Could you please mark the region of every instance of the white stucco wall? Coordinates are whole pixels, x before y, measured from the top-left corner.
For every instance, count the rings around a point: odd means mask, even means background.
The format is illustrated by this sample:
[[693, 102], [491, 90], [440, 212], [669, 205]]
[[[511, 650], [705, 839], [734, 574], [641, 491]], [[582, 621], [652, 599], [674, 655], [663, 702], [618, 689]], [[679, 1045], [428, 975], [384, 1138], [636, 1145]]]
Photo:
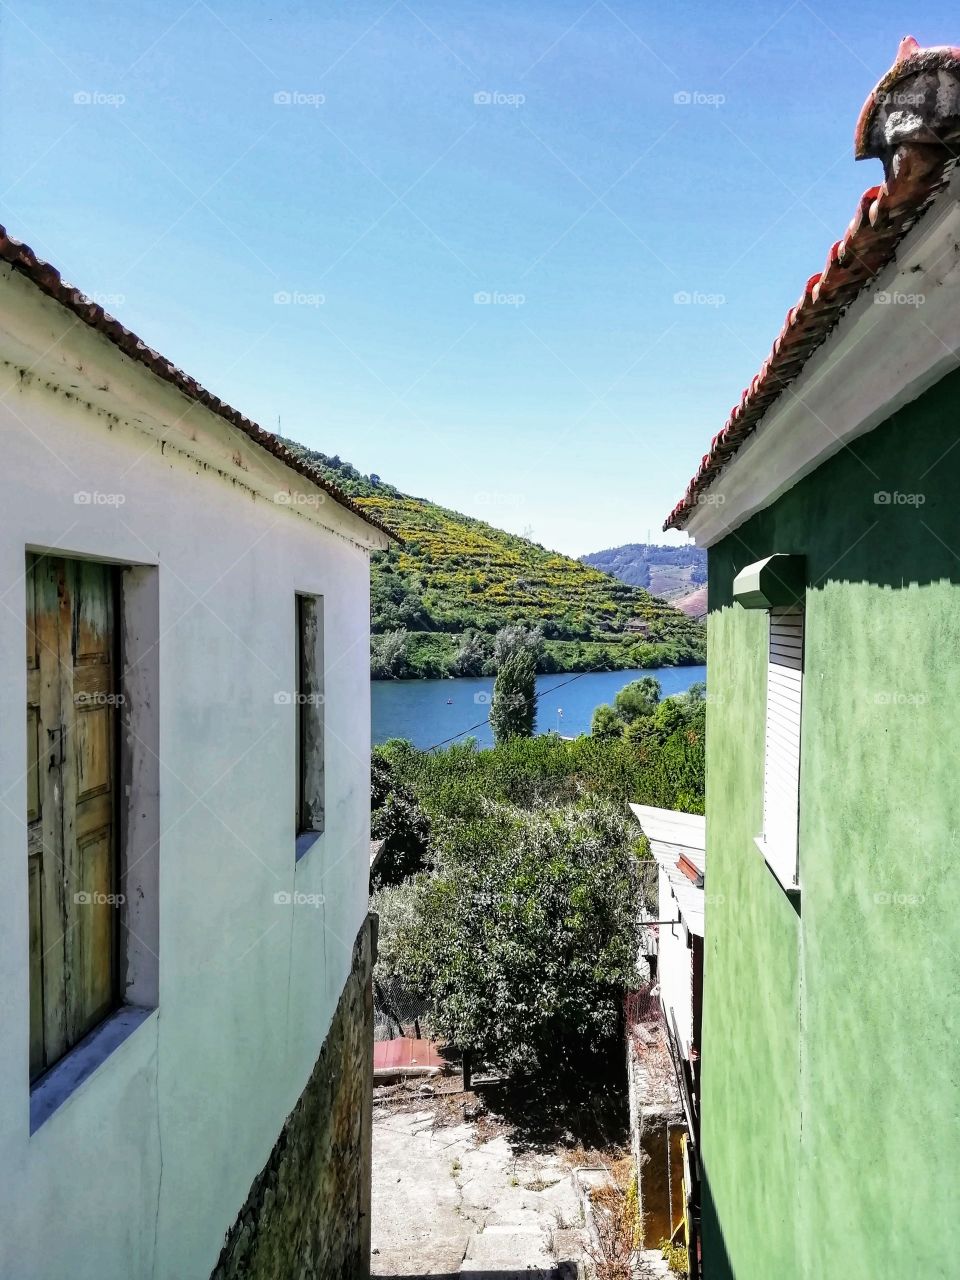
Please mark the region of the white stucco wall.
[[[308, 495], [313, 487], [115, 350], [20, 278], [0, 272], [0, 359], [0, 469], [0, 702], [3, 712], [0, 736], [0, 1276], [24, 1280], [188, 1280], [209, 1275], [230, 1225], [310, 1074], [349, 970], [352, 944], [366, 914], [369, 825], [368, 550], [381, 536], [336, 504], [280, 506], [265, 494], [283, 484]], [[24, 556], [27, 547], [159, 566], [160, 913], [159, 1007], [31, 1137], [29, 1129], [24, 614]], [[300, 863], [294, 861], [294, 708], [274, 701], [294, 680], [294, 592], [322, 593], [325, 601], [326, 831]], [[275, 904], [281, 890], [323, 895], [324, 906]], [[77, 490], [124, 495], [123, 505], [75, 504]]]
[[686, 1056], [693, 1037], [692, 953], [687, 944], [687, 932], [680, 920], [680, 914], [665, 872], [661, 869], [658, 874], [659, 919], [677, 921], [672, 926], [661, 924], [658, 930], [658, 980], [664, 1009], [673, 1010], [683, 1050]]

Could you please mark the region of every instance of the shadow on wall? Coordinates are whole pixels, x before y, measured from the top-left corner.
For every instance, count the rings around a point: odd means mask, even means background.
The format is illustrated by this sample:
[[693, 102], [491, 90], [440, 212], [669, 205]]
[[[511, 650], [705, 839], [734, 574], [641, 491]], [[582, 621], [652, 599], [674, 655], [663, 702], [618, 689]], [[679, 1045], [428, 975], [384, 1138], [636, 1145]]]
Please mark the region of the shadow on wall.
[[701, 1233], [702, 1269], [704, 1280], [735, 1280], [735, 1272], [728, 1252], [712, 1195], [710, 1181], [704, 1169], [701, 1184]]
[[960, 373], [958, 369], [792, 487], [774, 504], [750, 518], [711, 549], [709, 569], [709, 613], [732, 604], [733, 577], [744, 567], [774, 552], [801, 553], [806, 556], [809, 589], [817, 589], [834, 582], [865, 583], [896, 589], [942, 582], [960, 583], [960, 505], [956, 500], [957, 453], [953, 452], [960, 424]]

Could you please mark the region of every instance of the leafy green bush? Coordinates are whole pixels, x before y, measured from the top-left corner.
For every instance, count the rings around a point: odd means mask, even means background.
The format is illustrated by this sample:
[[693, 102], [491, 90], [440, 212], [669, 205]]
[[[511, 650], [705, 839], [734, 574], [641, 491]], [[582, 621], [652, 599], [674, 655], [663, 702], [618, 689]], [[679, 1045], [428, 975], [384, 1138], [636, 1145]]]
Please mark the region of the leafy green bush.
[[629, 801], [703, 813], [705, 705], [701, 702], [685, 723], [662, 742], [651, 741], [639, 749], [621, 735], [610, 740], [586, 735], [568, 741], [551, 734], [515, 739], [490, 749], [479, 750], [473, 738], [434, 752], [422, 752], [403, 739], [393, 739], [375, 750], [391, 761], [395, 777], [407, 785], [432, 822], [465, 821], [481, 815], [486, 799], [531, 808], [538, 804], [559, 805], [605, 798], [624, 809]]
[[429, 821], [409, 787], [397, 778], [388, 759], [381, 754], [374, 754], [371, 763], [371, 838], [385, 841], [376, 866], [371, 876], [371, 887], [396, 884], [420, 870], [429, 862], [428, 844], [430, 832]]
[[[431, 998], [434, 1028], [458, 1048], [531, 1070], [547, 1062], [582, 1061], [585, 1049], [598, 1057], [616, 1034], [623, 990], [633, 981], [638, 906], [649, 887], [649, 867], [638, 861], [639, 833], [626, 807], [628, 800], [703, 813], [703, 696], [666, 699], [635, 723], [651, 730], [642, 743], [629, 740], [618, 717], [615, 737], [583, 736], [569, 742], [554, 735], [512, 738], [491, 749], [480, 751], [472, 738], [435, 752], [422, 752], [403, 740], [392, 740], [374, 751], [374, 831], [395, 830], [402, 849], [414, 849], [434, 867], [378, 892], [373, 906], [383, 912], [380, 969]], [[397, 872], [415, 866], [413, 859], [397, 862]]]
[[631, 682], [618, 691], [614, 700], [614, 710], [618, 717], [625, 725], [629, 725], [642, 718], [652, 715], [660, 702], [661, 694], [661, 686], [655, 678], [647, 676]]
[[561, 1047], [577, 1045], [584, 1054], [597, 1054], [618, 1032], [623, 991], [634, 981], [637, 946], [638, 866], [630, 851], [639, 833], [613, 805], [602, 801], [591, 804], [526, 810], [506, 803], [484, 803], [482, 813], [470, 820], [447, 824], [438, 836], [438, 873], [417, 880], [415, 909], [396, 946], [398, 973], [411, 987], [430, 994], [434, 1029], [452, 1045], [516, 1069], [533, 1070], [555, 1060]]

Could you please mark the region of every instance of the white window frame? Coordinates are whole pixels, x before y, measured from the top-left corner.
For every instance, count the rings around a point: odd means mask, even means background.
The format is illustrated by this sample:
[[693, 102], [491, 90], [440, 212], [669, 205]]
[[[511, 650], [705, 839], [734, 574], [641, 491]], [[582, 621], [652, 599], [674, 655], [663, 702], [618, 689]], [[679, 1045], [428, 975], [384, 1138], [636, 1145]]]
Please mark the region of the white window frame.
[[756, 842], [773, 874], [788, 893], [799, 893], [799, 826], [801, 735], [803, 688], [805, 615], [802, 606], [772, 608], [768, 613], [768, 652], [764, 750], [763, 829]]

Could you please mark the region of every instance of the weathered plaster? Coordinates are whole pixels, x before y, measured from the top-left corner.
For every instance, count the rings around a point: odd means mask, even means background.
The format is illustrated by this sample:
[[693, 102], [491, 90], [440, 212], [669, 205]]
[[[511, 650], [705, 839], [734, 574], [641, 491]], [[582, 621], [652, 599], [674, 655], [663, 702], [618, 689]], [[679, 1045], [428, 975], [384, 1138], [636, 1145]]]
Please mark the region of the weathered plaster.
[[[369, 834], [369, 616], [367, 526], [331, 501], [309, 513], [255, 495], [188, 448], [169, 449], [145, 428], [170, 420], [172, 390], [120, 361], [109, 380], [140, 400], [142, 423], [130, 422], [131, 401], [111, 419], [58, 389], [0, 367], [0, 429], [4, 448], [0, 578], [7, 592], [0, 616], [0, 704], [6, 711], [0, 742], [0, 844], [5, 888], [0, 898], [0, 1275], [32, 1280], [68, 1275], [74, 1280], [175, 1280], [208, 1275], [256, 1173], [263, 1167], [316, 1062], [350, 968], [352, 942], [365, 916]], [[23, 558], [28, 547], [156, 568], [159, 783], [159, 1005], [31, 1136], [28, 1069], [26, 812]], [[326, 830], [299, 864], [294, 859], [295, 708], [274, 696], [294, 689], [294, 597], [299, 590], [325, 599], [327, 776]], [[252, 447], [245, 476], [263, 487], [274, 482], [270, 456]], [[75, 503], [83, 491], [122, 495], [122, 503]], [[0, 352], [7, 352], [6, 314], [0, 304]], [[213, 424], [207, 447], [224, 449]]]
[[[960, 1166], [955, 1047], [960, 1018], [955, 872], [960, 851], [955, 765], [960, 755], [960, 507], [956, 500], [960, 375], [954, 372], [710, 550], [708, 674], [707, 797], [710, 885], [706, 932], [702, 1122], [707, 1280], [818, 1280], [826, 1275], [865, 1280], [953, 1277], [960, 1243], [950, 1171]], [[731, 603], [732, 578], [744, 565], [784, 548], [807, 556], [806, 645], [800, 793], [800, 902], [794, 908], [752, 846], [762, 811], [765, 615]]]

